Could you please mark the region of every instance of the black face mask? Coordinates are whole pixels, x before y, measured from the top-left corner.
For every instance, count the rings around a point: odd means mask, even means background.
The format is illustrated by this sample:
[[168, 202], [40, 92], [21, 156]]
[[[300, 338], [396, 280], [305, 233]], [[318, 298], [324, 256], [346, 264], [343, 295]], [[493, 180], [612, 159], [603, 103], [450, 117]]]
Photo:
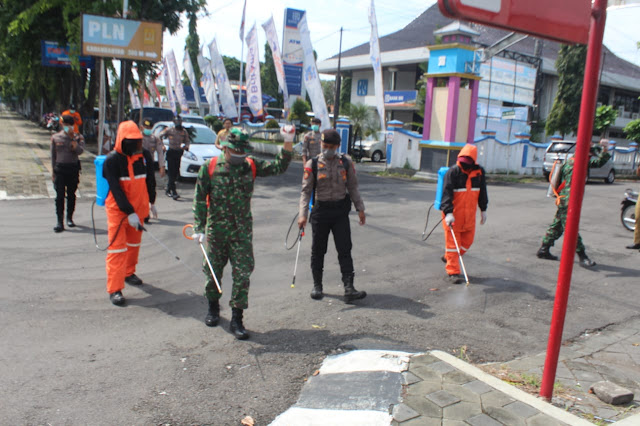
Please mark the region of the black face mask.
[[176, 129], [181, 130], [183, 127], [181, 122], [177, 123], [175, 123], [175, 125]]
[[465, 170], [469, 170], [473, 168], [474, 166], [474, 164], [470, 164], [462, 162], [460, 162], [460, 166]]
[[130, 156], [137, 154], [142, 152], [142, 139], [124, 139], [122, 142], [122, 150], [125, 155]]

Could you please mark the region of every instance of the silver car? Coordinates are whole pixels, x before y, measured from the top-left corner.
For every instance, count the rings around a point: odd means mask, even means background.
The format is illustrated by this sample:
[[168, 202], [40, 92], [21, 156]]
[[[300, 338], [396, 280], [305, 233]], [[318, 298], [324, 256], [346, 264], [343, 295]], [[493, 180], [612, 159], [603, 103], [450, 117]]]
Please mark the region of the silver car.
[[[543, 167], [544, 176], [548, 178], [555, 161], [559, 159], [565, 161], [575, 154], [576, 141], [553, 141], [548, 147], [545, 153]], [[599, 178], [603, 179], [606, 183], [611, 184], [615, 182], [615, 171], [612, 159], [609, 159], [601, 168], [588, 168], [588, 179], [595, 179]]]
[[386, 158], [386, 153], [387, 149], [386, 144], [386, 134], [383, 132], [379, 132], [377, 139], [372, 139], [375, 136], [370, 136], [371, 139], [367, 139], [360, 141], [356, 142], [355, 149], [359, 151], [360, 156], [370, 158], [372, 162], [379, 162]]

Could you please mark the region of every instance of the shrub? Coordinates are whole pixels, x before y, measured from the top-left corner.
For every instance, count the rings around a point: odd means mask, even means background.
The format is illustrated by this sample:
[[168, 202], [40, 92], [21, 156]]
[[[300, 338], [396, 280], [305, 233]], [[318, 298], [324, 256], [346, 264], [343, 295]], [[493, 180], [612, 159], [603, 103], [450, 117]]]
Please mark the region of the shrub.
[[279, 129], [280, 127], [279, 123], [274, 119], [269, 119], [271, 120], [268, 120], [265, 126], [266, 129]]
[[215, 116], [209, 115], [204, 117], [204, 119], [208, 126], [213, 129], [216, 134], [223, 128], [223, 124], [221, 120], [217, 117]]

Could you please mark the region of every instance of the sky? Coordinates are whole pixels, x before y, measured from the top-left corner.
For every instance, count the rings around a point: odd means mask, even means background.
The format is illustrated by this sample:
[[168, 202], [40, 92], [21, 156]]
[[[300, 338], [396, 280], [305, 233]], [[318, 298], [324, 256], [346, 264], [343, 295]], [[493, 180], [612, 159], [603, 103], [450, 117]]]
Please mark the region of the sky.
[[[370, 0], [330, 0], [314, 1], [292, 0], [247, 0], [245, 36], [255, 22], [257, 26], [261, 58], [264, 59], [264, 46], [266, 39], [261, 25], [273, 15], [282, 49], [282, 38], [284, 11], [285, 7], [306, 10], [312, 43], [320, 61], [339, 53], [340, 27], [344, 28], [342, 44], [343, 51], [369, 41], [370, 29], [367, 15]], [[240, 58], [242, 45], [239, 36], [239, 30], [244, 0], [208, 0], [207, 14], [201, 14], [198, 21], [198, 32], [201, 43], [206, 45], [215, 37], [222, 55]], [[605, 45], [619, 56], [640, 66], [640, 53], [635, 43], [640, 40], [640, 3], [632, 6], [609, 8], [605, 36]], [[437, 0], [376, 0], [375, 5], [380, 37], [401, 29], [432, 5]], [[183, 16], [183, 25], [177, 34], [171, 35], [165, 30], [163, 48], [165, 53], [172, 49], [181, 68], [184, 49], [184, 41], [188, 33], [187, 23]], [[246, 57], [246, 45], [244, 51]]]

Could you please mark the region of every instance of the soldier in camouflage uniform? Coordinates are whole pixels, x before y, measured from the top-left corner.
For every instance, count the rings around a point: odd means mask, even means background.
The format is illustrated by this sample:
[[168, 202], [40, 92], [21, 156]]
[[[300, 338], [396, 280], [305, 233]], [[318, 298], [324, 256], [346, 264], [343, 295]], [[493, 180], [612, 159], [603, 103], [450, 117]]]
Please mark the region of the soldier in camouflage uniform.
[[[274, 161], [267, 161], [247, 156], [247, 152], [251, 151], [247, 133], [240, 129], [234, 127], [225, 141], [221, 141], [224, 153], [218, 157], [205, 162], [198, 173], [193, 207], [194, 215], [194, 241], [206, 244], [208, 255], [217, 278], [221, 281], [224, 266], [230, 260], [232, 267], [233, 286], [230, 304], [232, 315], [230, 329], [238, 340], [248, 339], [248, 335], [243, 325], [243, 310], [248, 308], [249, 279], [254, 267], [252, 240], [252, 217], [250, 205], [254, 186], [254, 177], [278, 175], [285, 172], [292, 158], [292, 142], [285, 142], [284, 149], [276, 157]], [[202, 266], [207, 279], [205, 292], [209, 305], [209, 310], [204, 323], [212, 327], [217, 325], [219, 320], [219, 300], [221, 296], [205, 261]], [[214, 160], [215, 167], [210, 172], [210, 164]]]
[[[559, 192], [557, 200], [557, 212], [542, 241], [542, 245], [537, 253], [537, 258], [552, 260], [557, 260], [558, 257], [550, 253], [550, 247], [554, 245], [555, 241], [561, 237], [565, 228], [574, 164], [574, 157], [570, 157], [562, 166], [559, 180], [561, 183], [557, 189]], [[602, 140], [599, 147], [593, 147], [591, 150], [591, 156], [588, 166], [590, 168], [596, 168], [601, 167], [608, 161], [611, 156], [607, 151], [608, 145], [608, 141]], [[597, 264], [587, 256], [581, 236], [578, 234], [576, 250], [580, 260], [581, 265], [587, 267], [592, 267]]]

